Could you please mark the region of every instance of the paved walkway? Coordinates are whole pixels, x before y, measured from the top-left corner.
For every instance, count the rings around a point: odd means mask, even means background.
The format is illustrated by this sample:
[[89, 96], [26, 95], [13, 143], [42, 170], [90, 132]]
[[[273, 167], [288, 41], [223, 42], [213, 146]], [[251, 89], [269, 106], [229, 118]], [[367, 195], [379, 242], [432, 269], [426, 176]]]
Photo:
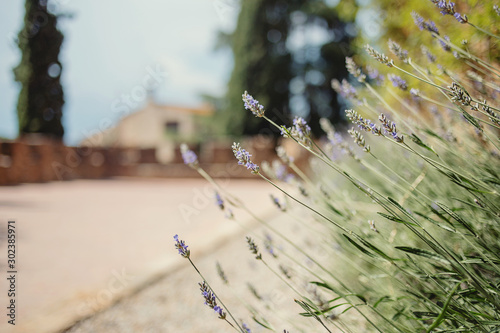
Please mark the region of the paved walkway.
[[[5, 312], [8, 305], [6, 241], [7, 220], [15, 220], [17, 236], [16, 326], [8, 325], [5, 314], [0, 312], [0, 332], [31, 333], [56, 332], [77, 320], [109, 306], [113, 302], [169, 270], [184, 264], [174, 248], [173, 235], [178, 234], [189, 244], [196, 244], [197, 251], [208, 251], [224, 242], [237, 233], [241, 233], [239, 226], [223, 217], [223, 213], [216, 207], [212, 189], [204, 180], [188, 179], [116, 179], [112, 180], [83, 180], [42, 184], [29, 184], [12, 187], [0, 187], [0, 304], [0, 308]], [[248, 206], [263, 216], [275, 212], [268, 195], [272, 192], [271, 186], [262, 181], [244, 180], [227, 180], [222, 186], [246, 201]], [[249, 217], [240, 215], [240, 219], [250, 221]]]

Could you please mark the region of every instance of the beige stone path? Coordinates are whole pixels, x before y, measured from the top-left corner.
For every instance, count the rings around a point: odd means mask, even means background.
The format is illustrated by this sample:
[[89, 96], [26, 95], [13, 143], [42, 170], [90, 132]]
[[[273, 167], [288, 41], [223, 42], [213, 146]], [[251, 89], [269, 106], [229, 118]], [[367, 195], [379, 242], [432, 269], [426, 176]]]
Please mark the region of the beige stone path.
[[[0, 310], [0, 332], [31, 333], [55, 332], [77, 320], [109, 306], [114, 300], [130, 292], [156, 276], [185, 264], [173, 247], [173, 234], [179, 234], [189, 244], [196, 244], [197, 251], [207, 250], [229, 239], [242, 230], [234, 223], [224, 218], [223, 213], [216, 207], [212, 189], [203, 179], [113, 179], [109, 180], [83, 180], [42, 184], [28, 184], [11, 187], [0, 187]], [[222, 185], [240, 198], [245, 198], [248, 205], [262, 216], [274, 214], [274, 208], [269, 198], [272, 188], [264, 182], [249, 180], [228, 180]], [[7, 302], [6, 243], [5, 234], [8, 219], [15, 220], [17, 236], [16, 327], [7, 324], [6, 310]], [[240, 219], [250, 221], [249, 217], [240, 214]]]

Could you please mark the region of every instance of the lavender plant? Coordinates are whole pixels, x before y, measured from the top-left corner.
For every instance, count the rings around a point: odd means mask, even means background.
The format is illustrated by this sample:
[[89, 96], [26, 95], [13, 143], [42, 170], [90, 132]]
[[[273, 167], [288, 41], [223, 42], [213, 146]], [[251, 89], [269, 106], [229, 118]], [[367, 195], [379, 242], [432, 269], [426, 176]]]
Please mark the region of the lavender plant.
[[[315, 239], [309, 246], [300, 246], [299, 240], [250, 211], [243, 201], [224, 191], [199, 165], [191, 153], [183, 148], [184, 162], [199, 171], [217, 190], [217, 206], [247, 210], [267, 231], [265, 238], [253, 235], [246, 238], [251, 254], [291, 291], [289, 301], [295, 303], [301, 316], [312, 320], [306, 331], [292, 321], [289, 325], [299, 331], [360, 332], [403, 332], [499, 332], [500, 327], [500, 107], [496, 98], [500, 92], [500, 64], [493, 61], [498, 55], [485, 58], [484, 53], [476, 53], [464, 42], [460, 45], [446, 36], [442, 27], [418, 13], [410, 12], [418, 29], [415, 36], [429, 34], [439, 53], [430, 54], [431, 45], [422, 45], [420, 50], [406, 49], [395, 41], [389, 40], [389, 49], [397, 58], [392, 59], [367, 44], [366, 50], [371, 59], [366, 71], [351, 58], [346, 58], [346, 68], [360, 84], [356, 90], [347, 82], [332, 81], [332, 87], [353, 104], [356, 110], [346, 110], [346, 119], [356, 126], [348, 131], [353, 140], [349, 142], [324, 119], [320, 123], [326, 134], [325, 141], [314, 138], [305, 119], [297, 117], [290, 128], [275, 123], [266, 116], [265, 107], [246, 91], [243, 95], [243, 106], [257, 116], [265, 119], [280, 131], [284, 140], [290, 140], [310, 154], [309, 172], [298, 168], [282, 146], [276, 150], [283, 163], [265, 163], [260, 167], [252, 162], [250, 153], [235, 142], [232, 147], [237, 162], [281, 192], [286, 199], [286, 205], [271, 195], [277, 214], [285, 214], [289, 220], [296, 219]], [[474, 25], [472, 13], [462, 14], [454, 2], [430, 0], [429, 7], [437, 6], [443, 16], [453, 16], [455, 25], [468, 24], [486, 39], [497, 38], [494, 33]], [[272, 319], [275, 314], [270, 306], [258, 318], [250, 311], [256, 323], [264, 329], [273, 330]], [[214, 303], [217, 299], [207, 287], [204, 291], [205, 302], [225, 320], [225, 310]], [[458, 64], [450, 68], [439, 65], [441, 58], [450, 56], [452, 51]], [[181, 255], [191, 261], [188, 247], [176, 238], [176, 247]], [[296, 211], [311, 216], [307, 223], [296, 217]], [[244, 333], [249, 327], [235, 322], [230, 324]], [[421, 49], [430, 61], [421, 62]], [[274, 245], [278, 238], [288, 249]], [[259, 252], [259, 240], [267, 251]], [[315, 255], [314, 248], [319, 248], [322, 256]], [[385, 82], [381, 73], [386, 74], [389, 82]], [[253, 295], [259, 295], [253, 286]]]

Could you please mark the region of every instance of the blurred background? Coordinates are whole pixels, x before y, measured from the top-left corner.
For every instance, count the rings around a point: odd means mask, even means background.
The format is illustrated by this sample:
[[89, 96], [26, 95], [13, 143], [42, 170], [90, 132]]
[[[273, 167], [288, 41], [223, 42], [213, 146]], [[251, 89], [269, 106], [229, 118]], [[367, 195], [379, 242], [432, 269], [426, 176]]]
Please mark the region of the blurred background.
[[[208, 163], [225, 161], [230, 152], [221, 150], [235, 138], [259, 135], [266, 139], [261, 146], [276, 142], [279, 132], [244, 110], [240, 95], [246, 90], [264, 104], [271, 119], [287, 124], [294, 115], [305, 117], [312, 124], [314, 134], [321, 135], [317, 120], [323, 116], [335, 123], [343, 121], [339, 111], [345, 103], [330, 87], [331, 78], [341, 80], [348, 75], [343, 65], [345, 56], [353, 54], [351, 44], [363, 28], [371, 39], [379, 35], [379, 19], [372, 8], [359, 8], [370, 1], [314, 1], [241, 3], [236, 0], [199, 1], [190, 3], [153, 1], [133, 2], [80, 3], [69, 0], [11, 2], [1, 25], [5, 40], [0, 46], [0, 117], [0, 137], [4, 139], [0, 153], [0, 167], [18, 169], [36, 163], [41, 175], [24, 176], [14, 170], [2, 170], [0, 184], [12, 184], [25, 182], [140, 174], [132, 165], [152, 164], [142, 168], [144, 174], [169, 176], [164, 167], [156, 164], [180, 163], [177, 145], [187, 141]], [[72, 154], [82, 163], [70, 165], [64, 159]], [[127, 171], [111, 167], [116, 164], [129, 167]], [[19, 163], [17, 156], [27, 159]]]
[[[180, 266], [171, 238], [178, 232], [206, 256], [241, 230], [227, 225], [215, 204], [213, 189], [193, 170], [183, 164], [178, 144], [185, 141], [199, 156], [200, 164], [227, 189], [248, 199], [248, 205], [261, 214], [272, 216], [273, 206], [267, 185], [252, 179], [252, 174], [237, 166], [230, 146], [235, 139], [253, 154], [257, 163], [275, 158], [274, 149], [279, 140], [279, 132], [244, 109], [240, 95], [246, 90], [266, 106], [268, 116], [280, 124], [289, 124], [294, 115], [301, 116], [310, 122], [315, 136], [320, 138], [319, 117], [328, 118], [339, 127], [344, 122], [341, 114], [348, 103], [331, 88], [331, 79], [346, 79], [345, 57], [350, 56], [367, 40], [374, 44], [383, 32], [382, 27], [390, 1], [351, 0], [291, 1], [192, 0], [187, 2], [154, 0], [130, 1], [19, 0], [5, 3], [0, 18], [0, 186], [0, 215], [2, 242], [0, 266], [5, 273], [7, 220], [17, 221], [18, 319], [16, 327], [0, 322], [1, 332], [57, 332], [105, 308]], [[193, 333], [191, 317], [168, 311], [160, 314], [166, 329], [152, 328], [152, 332], [168, 332], [169, 322], [184, 320], [184, 331]], [[5, 279], [1, 278], [0, 306], [7, 304]], [[405, 21], [389, 20], [389, 25], [404, 26]], [[297, 165], [302, 166], [306, 158], [296, 154]]]

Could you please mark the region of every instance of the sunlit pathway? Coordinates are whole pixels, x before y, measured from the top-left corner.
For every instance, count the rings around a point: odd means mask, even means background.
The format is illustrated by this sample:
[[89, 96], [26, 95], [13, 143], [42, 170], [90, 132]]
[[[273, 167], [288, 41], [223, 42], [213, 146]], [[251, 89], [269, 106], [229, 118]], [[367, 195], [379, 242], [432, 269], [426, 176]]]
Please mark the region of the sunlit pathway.
[[[1, 239], [0, 262], [2, 273], [0, 288], [0, 306], [3, 310], [0, 332], [53, 332], [80, 318], [106, 307], [115, 299], [129, 292], [155, 276], [184, 264], [174, 248], [173, 235], [178, 234], [190, 244], [196, 244], [197, 251], [202, 252], [216, 247], [241, 230], [234, 222], [226, 219], [215, 203], [213, 190], [204, 180], [184, 179], [116, 179], [112, 180], [83, 180], [42, 184], [29, 184], [13, 187], [0, 187], [0, 229]], [[7, 220], [15, 220], [17, 237], [16, 326], [7, 325], [4, 312], [7, 305], [6, 254], [6, 240]], [[262, 216], [269, 215], [275, 212], [268, 194], [273, 190], [266, 182], [242, 180], [226, 180], [224, 187], [245, 200], [248, 205]], [[239, 213], [240, 219], [250, 221], [249, 217]]]

